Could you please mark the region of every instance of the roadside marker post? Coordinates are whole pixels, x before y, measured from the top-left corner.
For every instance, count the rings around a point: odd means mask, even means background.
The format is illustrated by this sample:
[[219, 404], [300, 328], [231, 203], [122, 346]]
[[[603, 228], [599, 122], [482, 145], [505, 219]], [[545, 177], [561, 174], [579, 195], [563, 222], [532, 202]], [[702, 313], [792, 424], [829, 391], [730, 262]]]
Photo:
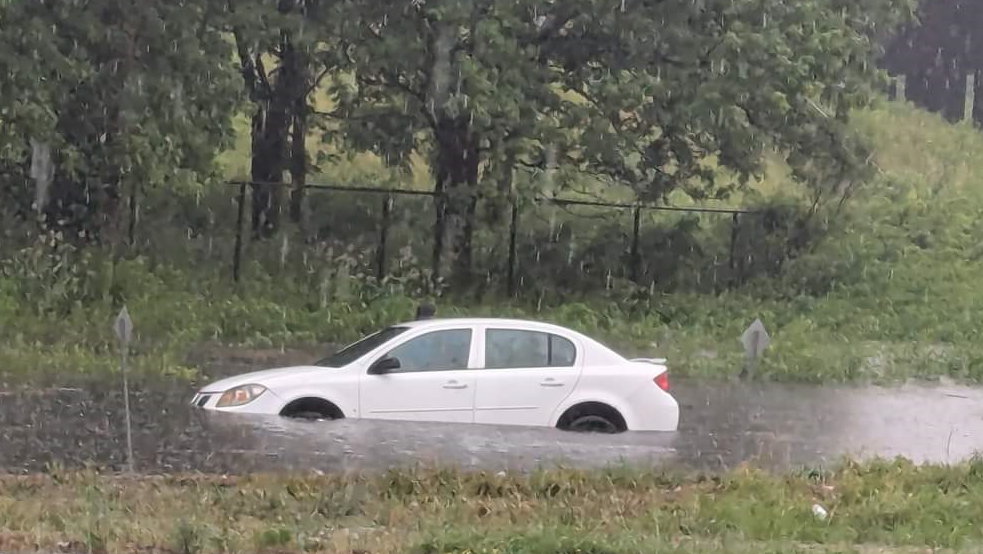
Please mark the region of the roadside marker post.
[[134, 470], [132, 440], [131, 419], [127, 373], [128, 350], [132, 338], [133, 326], [132, 321], [124, 304], [114, 323], [114, 331], [120, 343], [121, 349], [121, 369], [123, 384], [126, 435], [127, 457], [127, 465], [128, 471], [132, 473]]

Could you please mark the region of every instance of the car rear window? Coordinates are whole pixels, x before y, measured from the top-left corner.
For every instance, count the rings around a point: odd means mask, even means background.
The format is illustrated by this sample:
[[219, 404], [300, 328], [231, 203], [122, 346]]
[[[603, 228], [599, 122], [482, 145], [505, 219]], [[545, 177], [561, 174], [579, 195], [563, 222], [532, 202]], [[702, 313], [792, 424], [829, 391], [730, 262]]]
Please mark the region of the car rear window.
[[486, 369], [568, 367], [574, 366], [576, 359], [576, 348], [568, 339], [549, 333], [524, 330], [486, 329], [485, 364]]

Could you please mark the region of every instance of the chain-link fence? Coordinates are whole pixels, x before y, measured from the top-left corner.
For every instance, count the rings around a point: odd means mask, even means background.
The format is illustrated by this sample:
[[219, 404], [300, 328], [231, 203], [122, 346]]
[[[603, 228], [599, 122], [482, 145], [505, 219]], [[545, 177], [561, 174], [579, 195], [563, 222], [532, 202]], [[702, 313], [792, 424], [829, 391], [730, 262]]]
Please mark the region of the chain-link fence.
[[[615, 203], [564, 198], [514, 199], [503, 207], [479, 203], [475, 211], [471, 250], [471, 274], [475, 281], [500, 288], [511, 294], [542, 289], [583, 292], [614, 287], [620, 283], [662, 290], [679, 288], [681, 283], [692, 289], [719, 291], [742, 283], [753, 270], [756, 234], [748, 225], [759, 213], [752, 210], [661, 206], [639, 203]], [[413, 270], [434, 280], [444, 270], [434, 263], [435, 249], [436, 193], [427, 191], [307, 184], [308, 214], [303, 235], [291, 241], [289, 232], [275, 239], [250, 240], [249, 221], [252, 182], [235, 182], [238, 220], [230, 223], [235, 233], [231, 275], [236, 282], [245, 278], [243, 268], [251, 263], [273, 272], [299, 254], [306, 261], [313, 256], [335, 260], [344, 255], [352, 272], [380, 280]], [[290, 186], [265, 183], [261, 186]]]

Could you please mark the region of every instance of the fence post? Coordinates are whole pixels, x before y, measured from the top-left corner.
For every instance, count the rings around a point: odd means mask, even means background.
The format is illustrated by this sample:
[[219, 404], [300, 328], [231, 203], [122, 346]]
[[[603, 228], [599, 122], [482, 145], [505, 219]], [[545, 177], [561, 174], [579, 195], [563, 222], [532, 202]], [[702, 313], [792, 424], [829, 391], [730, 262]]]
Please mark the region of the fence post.
[[515, 291], [515, 284], [516, 244], [518, 217], [518, 202], [514, 195], [511, 197], [511, 212], [509, 232], [509, 244], [507, 268], [507, 292], [510, 297], [514, 295]]
[[379, 241], [376, 254], [377, 258], [377, 278], [380, 282], [385, 278], [386, 272], [386, 254], [388, 238], [388, 233], [391, 222], [391, 213], [394, 202], [394, 197], [390, 194], [384, 198], [382, 206], [382, 218], [380, 230]]
[[633, 282], [638, 283], [640, 279], [640, 269], [641, 259], [639, 250], [641, 206], [636, 204], [633, 211], [633, 231], [630, 254], [630, 275]]
[[139, 180], [134, 179], [129, 200], [129, 211], [128, 234], [128, 246], [132, 248], [135, 244], [136, 227], [138, 222], [139, 214], [139, 201], [138, 197], [139, 189]]
[[896, 101], [902, 102], [906, 102], [906, 84], [907, 76], [903, 74], [896, 77], [895, 82], [895, 97]]
[[433, 196], [435, 204], [435, 217], [433, 231], [433, 250], [431, 262], [431, 288], [435, 290], [438, 284], [440, 279], [443, 249], [446, 229], [446, 198], [442, 186], [436, 189]]
[[739, 212], [734, 212], [732, 216], [732, 225], [730, 242], [729, 261], [729, 266], [730, 274], [728, 280], [728, 289], [732, 289], [736, 284], [737, 279], [736, 262], [736, 245], [738, 237], [739, 227]]
[[240, 279], [241, 261], [243, 243], [243, 229], [242, 229], [245, 211], [245, 204], [247, 185], [246, 183], [241, 183], [239, 189], [237, 218], [235, 240], [233, 263], [233, 278], [235, 283], [239, 283]]

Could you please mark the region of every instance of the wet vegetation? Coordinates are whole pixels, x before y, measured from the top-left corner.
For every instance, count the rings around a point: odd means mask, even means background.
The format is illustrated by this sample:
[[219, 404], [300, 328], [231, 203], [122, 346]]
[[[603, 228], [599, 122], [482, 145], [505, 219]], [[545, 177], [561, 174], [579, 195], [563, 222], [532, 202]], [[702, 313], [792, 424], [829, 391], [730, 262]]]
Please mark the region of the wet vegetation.
[[[955, 126], [907, 106], [888, 104], [855, 114], [852, 125], [871, 140], [880, 174], [855, 192], [836, 214], [817, 216], [819, 239], [807, 251], [783, 263], [780, 271], [749, 277], [746, 284], [717, 294], [701, 288], [719, 267], [705, 251], [668, 251], [679, 263], [671, 292], [638, 287], [623, 279], [589, 288], [589, 275], [575, 284], [586, 290], [558, 292], [546, 273], [557, 261], [523, 269], [531, 272], [515, 298], [503, 301], [495, 282], [479, 292], [462, 294], [445, 288], [437, 303], [441, 315], [493, 315], [544, 318], [588, 332], [627, 352], [670, 357], [674, 373], [706, 377], [732, 376], [739, 371], [744, 357], [737, 337], [754, 317], [761, 317], [775, 339], [758, 373], [764, 378], [819, 382], [949, 377], [974, 381], [983, 377], [983, 352], [980, 348], [980, 299], [975, 286], [978, 217], [983, 201], [973, 183], [982, 169], [976, 158], [983, 141], [971, 127]], [[0, 317], [17, 325], [3, 325], [0, 370], [8, 383], [30, 380], [66, 384], [76, 377], [115, 371], [117, 358], [110, 322], [124, 299], [135, 320], [137, 339], [132, 360], [136, 370], [183, 379], [201, 379], [202, 367], [187, 354], [194, 345], [237, 345], [252, 351], [295, 346], [309, 350], [313, 359], [322, 351], [392, 322], [411, 318], [417, 301], [434, 295], [420, 258], [407, 249], [382, 283], [372, 276], [373, 251], [317, 252], [302, 246], [289, 251], [285, 265], [279, 263], [281, 244], [250, 246], [242, 282], [235, 288], [230, 277], [231, 236], [215, 223], [216, 236], [203, 235], [192, 240], [160, 226], [147, 253], [110, 262], [99, 250], [62, 244], [50, 233], [40, 244], [14, 251], [5, 259], [0, 298]], [[621, 255], [609, 248], [603, 222], [560, 214], [561, 220], [616, 266]], [[730, 231], [706, 215], [693, 218], [693, 242], [725, 245]], [[769, 202], [788, 194], [774, 164], [773, 173], [741, 197]], [[336, 202], [324, 208], [336, 221], [348, 217], [353, 208]], [[776, 238], [760, 234], [741, 247], [757, 250]], [[664, 231], [658, 227], [642, 228], [647, 241]], [[217, 206], [225, 193], [212, 192]], [[549, 220], [538, 224], [548, 233]]]
[[[904, 461], [875, 461], [862, 464], [847, 462], [836, 470], [770, 474], [747, 468], [712, 476], [615, 468], [599, 471], [548, 470], [525, 475], [429, 469], [408, 469], [379, 474], [313, 475], [255, 475], [238, 478], [203, 475], [134, 478], [62, 471], [54, 467], [45, 475], [0, 478], [0, 520], [5, 521], [0, 546], [5, 551], [35, 548], [79, 552], [353, 552], [390, 553], [611, 552], [667, 551], [698, 552], [898, 552], [931, 549], [966, 549], [983, 539], [978, 520], [983, 511], [983, 470], [978, 460], [952, 466], [914, 466]], [[813, 513], [816, 503], [826, 512], [824, 516]]]
[[[882, 98], [885, 82], [875, 63], [893, 28], [910, 19], [912, 2], [897, 0], [778, 2], [592, 3], [545, 12], [528, 2], [278, 2], [155, 3], [139, 18], [117, 0], [99, 0], [98, 5], [0, 2], [0, 69], [9, 76], [0, 83], [0, 382], [61, 382], [116, 370], [116, 351], [109, 322], [124, 302], [136, 323], [135, 371], [187, 381], [206, 377], [188, 352], [203, 345], [322, 350], [411, 315], [416, 301], [435, 297], [441, 314], [509, 315], [550, 320], [587, 332], [629, 353], [667, 356], [675, 373], [716, 378], [738, 374], [744, 358], [737, 337], [750, 320], [761, 317], [774, 339], [758, 377], [817, 382], [933, 378], [983, 379], [982, 301], [974, 284], [979, 268], [980, 138], [975, 130]], [[552, 196], [699, 209], [738, 206], [749, 214], [645, 211], [634, 234], [631, 209], [551, 205]], [[312, 184], [389, 187], [429, 193], [413, 197], [305, 189]], [[244, 218], [240, 281], [231, 278], [240, 207]], [[513, 205], [520, 216], [513, 252], [507, 232]], [[242, 201], [229, 179], [249, 180]], [[665, 29], [660, 42], [649, 42], [651, 28]]]

